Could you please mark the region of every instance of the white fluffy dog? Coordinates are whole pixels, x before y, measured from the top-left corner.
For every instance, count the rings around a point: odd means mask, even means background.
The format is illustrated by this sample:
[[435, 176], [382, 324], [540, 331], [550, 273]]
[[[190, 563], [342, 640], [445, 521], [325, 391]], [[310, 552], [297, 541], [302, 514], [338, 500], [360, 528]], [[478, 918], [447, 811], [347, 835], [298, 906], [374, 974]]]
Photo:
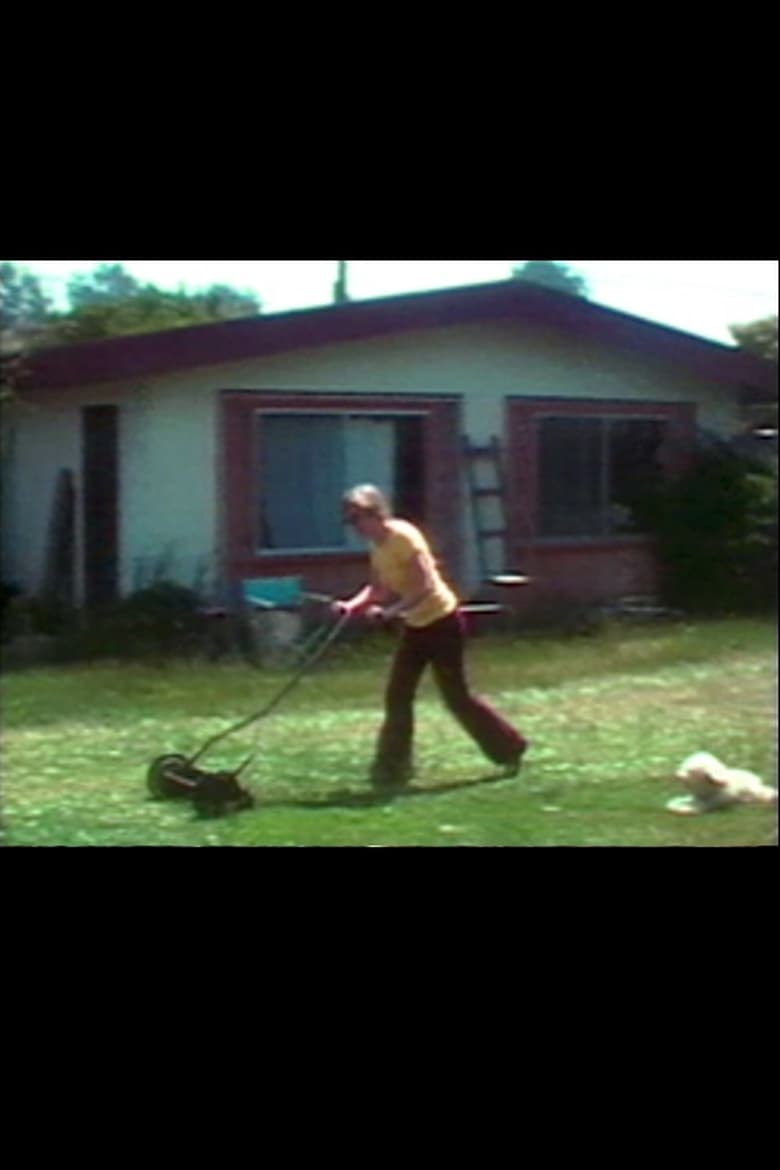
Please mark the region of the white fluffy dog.
[[713, 811], [739, 803], [777, 804], [777, 790], [765, 785], [758, 776], [749, 771], [728, 767], [711, 754], [704, 752], [698, 752], [686, 759], [677, 770], [676, 776], [688, 790], [689, 795], [672, 799], [665, 805], [670, 811], [682, 814], [695, 814]]

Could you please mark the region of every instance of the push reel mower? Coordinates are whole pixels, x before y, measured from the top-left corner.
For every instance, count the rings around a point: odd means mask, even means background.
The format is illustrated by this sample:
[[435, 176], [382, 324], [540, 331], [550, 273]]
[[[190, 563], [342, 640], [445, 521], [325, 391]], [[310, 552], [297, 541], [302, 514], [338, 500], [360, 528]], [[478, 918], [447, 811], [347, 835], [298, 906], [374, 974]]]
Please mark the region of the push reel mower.
[[322, 627], [310, 638], [301, 664], [280, 690], [263, 708], [211, 737], [190, 757], [174, 753], [162, 755], [153, 760], [147, 772], [147, 789], [154, 800], [164, 800], [190, 798], [200, 816], [218, 816], [226, 813], [254, 807], [255, 800], [252, 794], [239, 783], [239, 778], [256, 756], [254, 752], [234, 771], [209, 772], [195, 766], [197, 761], [217, 743], [268, 716], [294, 688], [321, 658], [342, 632], [351, 616], [344, 613], [334, 625], [330, 623]]

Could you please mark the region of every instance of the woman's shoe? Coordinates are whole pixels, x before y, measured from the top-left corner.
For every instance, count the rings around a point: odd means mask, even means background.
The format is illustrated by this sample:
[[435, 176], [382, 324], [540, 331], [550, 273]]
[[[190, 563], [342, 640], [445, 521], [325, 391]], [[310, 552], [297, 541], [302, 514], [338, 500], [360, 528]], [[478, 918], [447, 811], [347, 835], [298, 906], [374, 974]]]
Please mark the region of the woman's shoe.
[[518, 775], [520, 771], [523, 757], [530, 746], [530, 742], [524, 740], [515, 750], [510, 758], [503, 765], [505, 778], [510, 778]]
[[373, 790], [381, 792], [398, 791], [407, 787], [414, 775], [414, 769], [412, 765], [408, 765], [401, 768], [391, 768], [375, 763], [370, 772], [369, 781]]

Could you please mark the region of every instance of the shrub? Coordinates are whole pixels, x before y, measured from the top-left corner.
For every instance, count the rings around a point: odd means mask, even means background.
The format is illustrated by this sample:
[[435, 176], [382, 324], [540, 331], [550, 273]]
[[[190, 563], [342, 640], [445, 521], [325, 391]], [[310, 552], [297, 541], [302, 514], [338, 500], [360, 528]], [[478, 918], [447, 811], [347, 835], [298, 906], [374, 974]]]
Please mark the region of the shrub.
[[11, 604], [21, 593], [21, 589], [14, 583], [0, 582], [0, 635], [4, 641], [13, 635], [13, 608]]
[[73, 630], [63, 643], [63, 655], [68, 658], [101, 657], [139, 658], [172, 655], [185, 652], [191, 648], [194, 639], [201, 633], [202, 619], [199, 613], [201, 602], [196, 593], [175, 583], [160, 581], [151, 586], [134, 592], [124, 599], [84, 614], [81, 629]]
[[2, 586], [2, 640], [5, 642], [21, 636], [38, 636], [57, 637], [73, 622], [74, 610], [58, 600], [24, 594], [17, 586]]
[[662, 595], [665, 603], [703, 614], [763, 612], [776, 605], [777, 557], [777, 468], [764, 467], [726, 450], [699, 451], [688, 473], [644, 498], [636, 508], [644, 527], [654, 536], [660, 568]]

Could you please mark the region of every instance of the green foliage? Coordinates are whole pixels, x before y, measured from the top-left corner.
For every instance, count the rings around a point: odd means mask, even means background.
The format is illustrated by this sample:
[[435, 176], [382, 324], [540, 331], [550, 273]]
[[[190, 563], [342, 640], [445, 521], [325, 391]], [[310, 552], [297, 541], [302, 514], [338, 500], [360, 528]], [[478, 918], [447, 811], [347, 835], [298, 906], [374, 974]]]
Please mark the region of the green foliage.
[[14, 585], [3, 585], [0, 594], [0, 636], [3, 643], [11, 645], [6, 657], [6, 666], [29, 664], [24, 656], [16, 663], [13, 652], [16, 639], [47, 637], [53, 639], [47, 655], [48, 660], [76, 662], [111, 658], [123, 661], [153, 660], [157, 662], [199, 651], [205, 643], [205, 631], [200, 598], [194, 591], [162, 579], [115, 602], [86, 611], [80, 611], [51, 599], [21, 594]]
[[730, 326], [730, 332], [741, 348], [754, 355], [778, 363], [778, 319], [777, 315], [748, 324]]
[[14, 600], [20, 595], [21, 591], [20, 587], [14, 583], [10, 582], [0, 581], [0, 637], [4, 640], [9, 637], [8, 628], [9, 613]]
[[526, 262], [523, 266], [513, 269], [513, 278], [525, 281], [558, 291], [581, 297], [588, 297], [588, 287], [586, 279], [560, 262], [545, 260], [532, 260]]
[[1, 330], [34, 328], [45, 324], [52, 316], [52, 302], [44, 292], [38, 278], [32, 274], [8, 261], [0, 263], [0, 326]]
[[[741, 348], [747, 352], [777, 365], [778, 357], [778, 318], [777, 315], [744, 325], [731, 326], [730, 331]], [[763, 402], [760, 395], [756, 395], [756, 400], [749, 403], [747, 412], [753, 426], [778, 430], [778, 418], [777, 382], [775, 378], [775, 390], [773, 398]]]
[[78, 625], [74, 624], [61, 640], [60, 651], [64, 658], [75, 660], [109, 657], [124, 659], [162, 658], [187, 652], [201, 631], [202, 619], [199, 613], [201, 602], [196, 593], [175, 583], [160, 581], [112, 604], [84, 613]]
[[7, 401], [13, 397], [14, 387], [21, 374], [26, 353], [43, 343], [50, 325], [55, 319], [50, 298], [45, 294], [38, 278], [8, 261], [0, 263], [0, 401]]
[[166, 330], [258, 315], [263, 307], [254, 293], [238, 291], [226, 285], [216, 284], [195, 292], [163, 290], [150, 283], [142, 283], [126, 271], [121, 264], [102, 264], [91, 273], [74, 276], [68, 283], [69, 311], [55, 312], [37, 277], [9, 262], [0, 263], [0, 374], [6, 397], [20, 372], [25, 353], [37, 347], [103, 339], [115, 336]]
[[111, 265], [103, 264], [91, 274], [74, 277], [68, 284], [68, 294], [72, 310], [61, 316], [51, 338], [61, 343], [81, 342], [122, 335], [160, 331], [257, 315], [261, 312], [260, 302], [253, 294], [239, 292], [227, 286], [217, 284], [191, 294], [182, 289], [171, 291], [163, 290], [150, 283], [141, 283], [118, 264]]
[[728, 451], [701, 451], [687, 474], [639, 500], [635, 509], [644, 527], [654, 536], [663, 575], [663, 598], [668, 604], [698, 613], [741, 613], [770, 610], [776, 603], [777, 573], [777, 469], [763, 468]]
[[87, 275], [81, 274], [71, 278], [67, 286], [68, 299], [73, 312], [91, 307], [111, 305], [138, 297], [142, 294], [144, 286], [119, 264], [102, 264], [92, 273]]
[[22, 594], [18, 587], [4, 587], [4, 597], [2, 613], [2, 640], [6, 641], [20, 635], [45, 635], [54, 637], [66, 632], [76, 620], [75, 612], [71, 608], [56, 600]]

